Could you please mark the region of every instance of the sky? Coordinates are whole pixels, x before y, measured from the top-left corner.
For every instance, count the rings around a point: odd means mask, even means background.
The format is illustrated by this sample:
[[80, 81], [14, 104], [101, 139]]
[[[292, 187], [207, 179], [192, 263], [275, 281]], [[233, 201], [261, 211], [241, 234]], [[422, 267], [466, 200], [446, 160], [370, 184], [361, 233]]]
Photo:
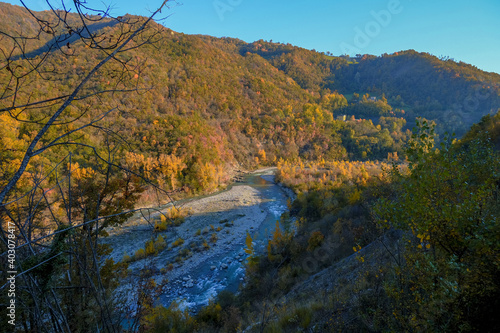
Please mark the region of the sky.
[[[309, 1], [253, 0], [183, 0], [176, 2], [170, 1], [170, 8], [160, 14], [165, 20], [161, 23], [175, 31], [191, 34], [201, 34], [239, 38], [247, 42], [252, 42], [260, 39], [291, 44], [306, 48], [338, 55], [372, 54], [377, 55], [410, 49], [435, 55], [448, 57], [471, 64], [485, 71], [500, 73], [500, 1], [496, 0], [316, 0]], [[147, 15], [163, 1], [157, 0], [86, 0], [90, 4], [102, 6], [102, 2], [112, 6], [112, 13], [116, 15], [130, 14]], [[37, 10], [43, 9], [44, 0], [25, 0], [26, 4]], [[19, 0], [6, 1], [18, 5]]]

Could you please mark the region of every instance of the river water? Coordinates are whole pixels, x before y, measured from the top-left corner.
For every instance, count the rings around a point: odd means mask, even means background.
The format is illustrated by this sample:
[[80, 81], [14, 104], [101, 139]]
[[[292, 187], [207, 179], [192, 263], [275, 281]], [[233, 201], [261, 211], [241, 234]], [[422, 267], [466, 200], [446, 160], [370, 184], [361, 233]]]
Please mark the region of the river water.
[[[169, 282], [168, 288], [159, 300], [162, 305], [168, 306], [175, 302], [181, 310], [186, 308], [194, 312], [205, 305], [221, 291], [225, 290], [236, 292], [239, 286], [244, 280], [245, 271], [244, 267], [247, 255], [244, 251], [246, 245], [240, 244], [226, 249], [218, 255], [211, 257], [209, 261], [201, 264], [191, 270], [185, 278]], [[276, 222], [287, 209], [287, 193], [278, 185], [274, 181], [274, 176], [268, 171], [251, 173], [245, 177], [244, 181], [232, 186], [247, 185], [259, 191], [262, 201], [259, 208], [266, 213], [266, 217], [259, 227], [252, 230], [251, 234], [254, 244], [254, 253], [258, 255], [264, 253], [268, 239], [276, 227]], [[220, 268], [223, 263], [227, 268]]]

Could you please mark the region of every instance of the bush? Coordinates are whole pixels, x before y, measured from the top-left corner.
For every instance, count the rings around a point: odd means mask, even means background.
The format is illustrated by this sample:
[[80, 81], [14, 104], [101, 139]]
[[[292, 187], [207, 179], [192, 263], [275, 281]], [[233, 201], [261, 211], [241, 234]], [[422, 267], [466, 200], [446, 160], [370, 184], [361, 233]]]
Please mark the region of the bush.
[[159, 252], [165, 248], [167, 244], [166, 243], [163, 237], [160, 235], [154, 243], [154, 247], [157, 253], [158, 252]]
[[318, 247], [323, 243], [325, 237], [324, 236], [320, 231], [316, 231], [312, 233], [311, 236], [308, 241], [308, 245], [307, 249], [308, 251], [312, 251]]
[[211, 326], [220, 327], [222, 326], [222, 307], [217, 303], [215, 303], [211, 301], [208, 305], [202, 308], [198, 314], [197, 317], [198, 322], [207, 324]]
[[170, 332], [187, 333], [194, 332], [196, 327], [196, 320], [190, 316], [187, 310], [183, 311], [179, 310], [175, 304], [167, 308], [160, 306], [153, 309], [150, 314], [146, 315], [141, 325], [144, 331], [157, 333]]
[[187, 258], [192, 255], [192, 253], [189, 249], [185, 248], [181, 250], [179, 255], [184, 258]]
[[166, 215], [172, 222], [175, 226], [178, 226], [184, 222], [186, 215], [187, 217], [187, 212], [183, 210], [180, 208], [175, 207], [171, 207], [166, 211]]
[[210, 238], [210, 240], [213, 244], [214, 243], [218, 240], [218, 237], [216, 233], [213, 233]]
[[292, 329], [298, 326], [304, 330], [308, 328], [312, 320], [312, 310], [304, 307], [296, 309], [291, 313], [286, 315], [279, 320], [279, 326], [283, 329]]
[[142, 259], [146, 257], [146, 253], [144, 249], [140, 248], [142, 249], [138, 249], [135, 253], [134, 256], [134, 260], [138, 260]]
[[153, 240], [150, 240], [146, 242], [145, 251], [145, 256], [154, 255], [156, 252]]

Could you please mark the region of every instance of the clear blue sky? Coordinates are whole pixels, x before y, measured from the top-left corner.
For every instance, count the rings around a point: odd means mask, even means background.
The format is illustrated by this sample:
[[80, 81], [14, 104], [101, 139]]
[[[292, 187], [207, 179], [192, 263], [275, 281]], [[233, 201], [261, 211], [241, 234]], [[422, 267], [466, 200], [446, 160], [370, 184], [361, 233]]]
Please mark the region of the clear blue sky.
[[[318, 0], [314, 1], [246, 0], [183, 0], [177, 5], [171, 1], [172, 8], [163, 12], [163, 16], [170, 15], [164, 25], [176, 31], [191, 34], [205, 34], [219, 37], [224, 36], [234, 37], [250, 42], [260, 39], [289, 43], [306, 48], [332, 52], [334, 55], [364, 53], [379, 55], [409, 49], [430, 53], [437, 56], [446, 56], [474, 65], [483, 70], [500, 73], [500, 0]], [[91, 4], [112, 3], [114, 13], [118, 15], [126, 13], [145, 15], [162, 1], [156, 0], [87, 0]], [[30, 1], [35, 9], [41, 9], [42, 0]], [[13, 0], [9, 3], [19, 3]]]

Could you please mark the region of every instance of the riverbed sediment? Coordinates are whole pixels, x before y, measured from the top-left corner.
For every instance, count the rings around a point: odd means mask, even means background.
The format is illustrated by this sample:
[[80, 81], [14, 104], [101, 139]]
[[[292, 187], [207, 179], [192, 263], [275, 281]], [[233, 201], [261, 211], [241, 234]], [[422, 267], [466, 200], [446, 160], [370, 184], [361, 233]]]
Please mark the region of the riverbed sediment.
[[[259, 170], [261, 186], [266, 186], [266, 194], [258, 187], [243, 183], [233, 185], [229, 190], [206, 197], [188, 201], [182, 205], [182, 209], [190, 212], [184, 223], [161, 234], [168, 244], [168, 248], [154, 256], [129, 263], [129, 267], [131, 278], [120, 286], [120, 290], [132, 302], [134, 297], [134, 276], [138, 277], [140, 271], [147, 267], [152, 273], [152, 278], [158, 281], [167, 280], [163, 298], [165, 302], [186, 297], [188, 304], [205, 302], [219, 291], [243, 278], [245, 261], [248, 255], [244, 251], [247, 234], [254, 234], [262, 227], [264, 221], [274, 221], [286, 208], [287, 195], [274, 182], [274, 169]], [[112, 258], [119, 261], [124, 254], [131, 255], [140, 248], [144, 248], [146, 241], [152, 238], [152, 228], [147, 222], [138, 220], [127, 223], [126, 231], [116, 232], [107, 241], [113, 248]], [[185, 241], [181, 247], [172, 247], [173, 242], [179, 238]], [[185, 258], [179, 259], [180, 252], [189, 253]], [[194, 303], [192, 299], [197, 292], [201, 294]]]

